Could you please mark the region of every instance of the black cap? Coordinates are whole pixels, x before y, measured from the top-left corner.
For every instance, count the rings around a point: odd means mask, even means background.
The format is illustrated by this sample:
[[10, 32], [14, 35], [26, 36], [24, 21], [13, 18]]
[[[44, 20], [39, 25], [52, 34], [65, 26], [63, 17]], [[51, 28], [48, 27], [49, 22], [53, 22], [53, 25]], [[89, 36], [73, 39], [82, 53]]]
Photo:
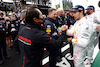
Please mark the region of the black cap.
[[73, 11], [71, 12], [78, 11], [84, 11], [84, 7], [80, 5], [76, 5], [75, 7], [70, 10], [70, 12]]
[[88, 6], [86, 10], [91, 9], [95, 9], [94, 6]]

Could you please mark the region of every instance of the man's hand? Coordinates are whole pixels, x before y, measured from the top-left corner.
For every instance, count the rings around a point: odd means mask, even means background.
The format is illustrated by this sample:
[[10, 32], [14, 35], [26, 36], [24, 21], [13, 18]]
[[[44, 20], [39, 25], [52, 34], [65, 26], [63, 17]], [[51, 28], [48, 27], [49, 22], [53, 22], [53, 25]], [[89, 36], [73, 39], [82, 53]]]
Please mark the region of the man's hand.
[[67, 37], [67, 41], [70, 43], [71, 43], [72, 37], [68, 38]]
[[61, 34], [62, 32], [63, 31], [58, 31], [58, 34]]
[[5, 31], [4, 27], [2, 30]]
[[8, 32], [5, 33], [8, 34]]
[[64, 25], [61, 27], [61, 31], [67, 31], [68, 30], [68, 26]]

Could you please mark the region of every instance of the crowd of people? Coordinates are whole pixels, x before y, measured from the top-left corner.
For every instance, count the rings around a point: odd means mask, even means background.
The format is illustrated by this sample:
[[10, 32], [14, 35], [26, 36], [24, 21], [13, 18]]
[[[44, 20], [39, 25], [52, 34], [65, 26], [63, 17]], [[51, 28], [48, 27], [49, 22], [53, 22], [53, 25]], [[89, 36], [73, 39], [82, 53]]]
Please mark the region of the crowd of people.
[[[85, 65], [90, 64], [91, 64], [93, 59], [92, 56], [93, 56], [94, 44], [93, 44], [97, 33], [96, 32], [100, 30], [100, 22], [99, 20], [100, 16], [98, 16], [99, 11], [96, 14], [94, 6], [90, 5], [87, 8], [85, 14], [85, 10], [83, 6], [79, 5], [77, 5], [69, 10], [70, 11], [65, 11], [61, 8], [58, 8], [57, 10], [53, 8], [49, 8], [48, 10], [48, 14], [47, 16], [42, 14], [42, 13], [38, 8], [37, 6], [33, 6], [28, 9], [26, 8], [22, 9], [18, 8], [16, 12], [13, 10], [14, 8], [9, 6], [9, 4], [5, 5], [2, 0], [0, 7], [0, 47], [0, 64], [4, 63], [3, 62], [3, 57], [4, 55], [4, 58], [9, 59], [10, 57], [7, 53], [6, 48], [6, 44], [8, 47], [10, 51], [14, 46], [17, 54], [21, 54], [21, 58], [23, 58], [21, 63], [22, 67], [43, 67], [42, 64], [43, 51], [45, 50], [49, 51], [49, 66], [52, 67], [56, 67], [56, 62], [58, 62], [62, 60], [63, 55], [61, 52], [61, 48], [64, 42], [69, 43], [70, 45], [70, 53], [74, 59], [74, 66], [77, 67], [85, 67]], [[3, 52], [3, 56], [2, 56], [1, 48], [3, 48]], [[85, 57], [86, 59], [84, 63], [84, 61]]]
[[[14, 9], [13, 5], [11, 6], [8, 2], [7, 4], [2, 1], [1, 0], [0, 7], [0, 64], [4, 63], [3, 62], [3, 57], [4, 55], [4, 58], [8, 59], [11, 58], [7, 53], [6, 46], [7, 45], [10, 51], [14, 46], [16, 50], [16, 53], [19, 54], [20, 52], [19, 48], [17, 44], [19, 44], [17, 42], [15, 43], [14, 41], [18, 33], [19, 29], [19, 27], [20, 27], [22, 23], [19, 23], [23, 20], [22, 19], [24, 20], [24, 15], [25, 14], [21, 14], [21, 9], [19, 9], [19, 6], [16, 10], [15, 12]], [[2, 56], [2, 51], [1, 53], [2, 50], [1, 49], [3, 48], [3, 54]], [[24, 11], [22, 11], [22, 13], [26, 12]]]

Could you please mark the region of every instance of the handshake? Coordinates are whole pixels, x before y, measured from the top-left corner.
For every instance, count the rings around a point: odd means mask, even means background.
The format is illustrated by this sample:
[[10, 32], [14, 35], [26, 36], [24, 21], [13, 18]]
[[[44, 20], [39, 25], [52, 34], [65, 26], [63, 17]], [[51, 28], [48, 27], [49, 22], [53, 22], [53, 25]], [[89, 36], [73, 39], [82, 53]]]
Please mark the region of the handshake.
[[68, 26], [64, 25], [62, 26], [61, 27], [61, 31], [67, 31], [68, 30]]
[[[67, 31], [68, 30], [68, 26], [64, 25], [61, 27], [61, 31]], [[67, 41], [70, 43], [71, 43], [72, 37], [68, 38], [67, 37]]]

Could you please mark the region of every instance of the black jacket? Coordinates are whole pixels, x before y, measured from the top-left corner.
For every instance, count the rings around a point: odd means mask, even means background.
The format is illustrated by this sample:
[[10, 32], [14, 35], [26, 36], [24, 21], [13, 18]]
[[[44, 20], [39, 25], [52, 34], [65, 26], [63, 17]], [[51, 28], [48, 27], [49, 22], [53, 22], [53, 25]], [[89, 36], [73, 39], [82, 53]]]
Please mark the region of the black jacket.
[[[58, 33], [56, 25], [55, 26], [56, 20], [50, 19], [52, 18], [47, 17], [47, 19], [44, 24], [44, 29], [46, 33], [55, 39], [59, 38], [60, 35]], [[56, 34], [55, 35], [55, 33], [56, 33]]]
[[43, 51], [43, 47], [48, 45], [54, 47], [58, 47], [59, 46], [60, 47], [62, 43], [63, 45], [63, 39], [64, 41], [66, 34], [64, 30], [62, 33], [62, 34], [57, 40], [53, 39], [49, 36], [42, 30], [41, 31], [41, 27], [32, 23], [30, 24], [25, 24], [27, 25], [23, 27], [21, 31], [19, 31], [18, 37], [20, 49], [21, 49], [21, 53], [23, 60], [22, 61], [22, 65], [25, 67], [42, 67], [42, 61]]
[[75, 17], [73, 17], [69, 14], [68, 13], [68, 18], [66, 18], [68, 27], [69, 28], [72, 24], [73, 26], [76, 21], [74, 18]]
[[10, 6], [6, 6], [6, 11], [13, 11], [12, 7]]
[[56, 19], [56, 23], [55, 23], [58, 29], [59, 26], [60, 27], [65, 24], [64, 18], [60, 17], [57, 16]]
[[7, 4], [3, 3], [1, 4], [0, 5], [0, 10], [2, 11], [6, 11], [6, 5]]
[[[5, 26], [4, 22], [0, 22], [0, 39], [4, 38], [6, 35], [6, 30]], [[5, 30], [3, 30], [4, 28]]]

